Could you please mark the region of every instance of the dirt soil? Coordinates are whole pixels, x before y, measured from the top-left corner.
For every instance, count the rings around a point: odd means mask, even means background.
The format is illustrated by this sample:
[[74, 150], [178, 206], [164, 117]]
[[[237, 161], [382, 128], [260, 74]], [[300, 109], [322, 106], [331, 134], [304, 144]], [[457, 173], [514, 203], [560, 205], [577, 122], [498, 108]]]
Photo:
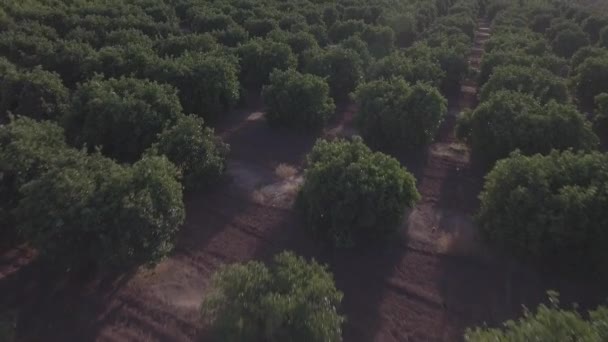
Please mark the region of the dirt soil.
[[[97, 273], [88, 276], [39, 264], [31, 250], [22, 246], [0, 255], [0, 311], [12, 313], [16, 317], [19, 341], [212, 341], [199, 315], [199, 306], [207, 290], [211, 274], [222, 264], [253, 259], [267, 260], [275, 253], [287, 249], [329, 264], [339, 289], [345, 293], [342, 309], [348, 320], [344, 327], [344, 341], [460, 341], [465, 327], [485, 323], [495, 325], [520, 313], [522, 303], [532, 307], [543, 300], [546, 289], [560, 290], [564, 303], [576, 301], [583, 306], [594, 305], [603, 299], [604, 286], [595, 281], [572, 279], [556, 274], [544, 273], [501, 256], [479, 242], [471, 221], [484, 173], [471, 166], [468, 149], [456, 141], [452, 133], [459, 110], [476, 106], [477, 85], [468, 79], [457, 98], [450, 101], [450, 110], [435, 143], [420, 153], [409, 153], [399, 158], [417, 177], [422, 200], [408, 215], [400, 235], [388, 244], [350, 250], [334, 250], [310, 238], [291, 208], [301, 177], [303, 162], [316, 137], [268, 127], [262, 114], [259, 101], [250, 104], [258, 110], [241, 111], [227, 117], [217, 125], [217, 132], [232, 146], [228, 181], [208, 193], [186, 195], [187, 218], [173, 255], [153, 269], [142, 269], [115, 276]], [[353, 135], [354, 105], [346, 104], [339, 107], [339, 115], [323, 134], [328, 137]], [[476, 35], [476, 47], [482, 47], [489, 34], [488, 24], [482, 20]], [[478, 68], [483, 49], [473, 49], [471, 67]]]

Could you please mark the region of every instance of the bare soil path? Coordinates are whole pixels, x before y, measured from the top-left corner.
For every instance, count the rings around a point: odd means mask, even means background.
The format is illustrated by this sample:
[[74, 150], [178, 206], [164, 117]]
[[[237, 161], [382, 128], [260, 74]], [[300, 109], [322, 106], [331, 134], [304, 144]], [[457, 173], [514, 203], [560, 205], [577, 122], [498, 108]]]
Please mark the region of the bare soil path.
[[[172, 256], [153, 269], [112, 276], [96, 276], [86, 280], [69, 273], [61, 273], [32, 261], [32, 256], [26, 248], [11, 250], [0, 256], [0, 310], [13, 312], [17, 316], [19, 340], [26, 341], [213, 341], [199, 317], [199, 305], [206, 292], [211, 274], [222, 264], [253, 259], [267, 260], [276, 252], [286, 249], [326, 262], [334, 273], [337, 285], [345, 294], [342, 310], [348, 318], [344, 331], [344, 341], [460, 341], [465, 327], [482, 323], [495, 324], [520, 312], [520, 304], [534, 305], [543, 299], [547, 288], [560, 290], [564, 302], [595, 303], [602, 298], [604, 287], [600, 284], [545, 274], [485, 251], [476, 239], [470, 217], [477, 205], [477, 195], [482, 183], [482, 174], [471, 166], [468, 150], [454, 140], [453, 127], [460, 109], [475, 107], [477, 87], [473, 80], [466, 81], [457, 100], [450, 103], [450, 114], [443, 124], [437, 140], [422, 156], [405, 157], [403, 161], [417, 176], [422, 200], [410, 213], [401, 235], [389, 244], [360, 250], [332, 250], [309, 238], [291, 208], [296, 190], [301, 180], [301, 170], [304, 157], [314, 143], [315, 137], [267, 127], [260, 110], [236, 112], [218, 124], [217, 131], [233, 148], [229, 162], [229, 181], [204, 194], [187, 195], [187, 220]], [[323, 134], [327, 136], [347, 136], [353, 133], [352, 120], [354, 109], [351, 105], [342, 105], [334, 123]], [[484, 42], [489, 35], [488, 23], [480, 19], [470, 65], [478, 68]]]

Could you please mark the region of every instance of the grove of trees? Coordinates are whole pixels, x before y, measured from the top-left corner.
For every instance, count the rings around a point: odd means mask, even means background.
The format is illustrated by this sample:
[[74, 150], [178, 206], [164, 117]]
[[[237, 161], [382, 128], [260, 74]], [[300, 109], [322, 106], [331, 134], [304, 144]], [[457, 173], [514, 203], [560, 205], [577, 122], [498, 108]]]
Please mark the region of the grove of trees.
[[592, 129], [591, 123], [573, 106], [562, 104], [552, 101], [544, 105], [532, 96], [517, 92], [501, 90], [495, 93], [488, 99], [480, 104], [475, 110], [465, 113], [459, 118], [457, 133], [459, 137], [470, 144], [474, 152], [483, 160], [491, 164], [495, 161], [508, 156], [510, 152], [519, 149], [525, 154], [548, 153], [553, 149], [564, 150], [564, 149], [589, 150], [596, 148], [598, 144], [598, 139]]
[[[304, 178], [294, 206], [310, 233], [334, 246], [352, 246], [392, 238], [403, 226], [405, 213], [420, 200], [415, 177], [396, 159], [377, 150], [393, 153], [423, 148], [432, 143], [448, 111], [448, 100], [459, 94], [463, 81], [477, 76], [479, 106], [459, 116], [455, 134], [491, 169], [486, 176], [475, 221], [480, 235], [503, 252], [534, 263], [563, 265], [577, 271], [601, 272], [607, 261], [608, 157], [602, 151], [608, 135], [608, 15], [584, 2], [491, 0], [216, 0], [135, 0], [77, 1], [29, 0], [0, 2], [0, 247], [25, 243], [39, 252], [41, 258], [68, 269], [96, 266], [113, 270], [157, 263], [170, 254], [185, 218], [184, 191], [198, 193], [223, 184], [230, 148], [212, 129], [235, 109], [261, 98], [270, 129], [280, 126], [318, 136], [337, 110], [354, 104], [357, 136], [330, 141], [320, 137], [305, 160]], [[267, 265], [256, 261], [224, 266], [216, 274], [200, 311], [221, 340], [340, 341], [345, 317], [340, 314], [341, 292], [337, 290], [328, 267], [284, 251]], [[556, 296], [550, 295], [551, 304], [497, 329], [480, 328], [466, 332], [466, 341], [564, 340], [566, 335], [597, 342], [608, 339], [604, 306], [586, 316], [558, 308]], [[479, 17], [491, 21], [491, 37], [486, 41], [479, 71], [468, 67]], [[0, 337], [14, 334], [0, 316]]]
[[2, 203], [3, 221], [13, 225], [18, 233], [39, 250], [41, 254], [61, 264], [80, 266], [88, 264], [116, 266], [125, 266], [156, 262], [168, 254], [173, 245], [173, 239], [185, 216], [182, 199], [182, 189], [178, 179], [178, 170], [164, 157], [146, 156], [132, 165], [121, 165], [97, 153], [89, 155], [66, 144], [62, 127], [48, 121], [38, 122], [28, 118], [22, 117], [14, 119], [8, 124], [0, 126], [0, 165], [3, 171], [2, 186]]
[[279, 70], [275, 70], [270, 76], [270, 83], [263, 88], [262, 95], [266, 108], [266, 118], [270, 124], [284, 125], [302, 129], [318, 129], [324, 126], [324, 125], [333, 114], [335, 110], [335, 105], [333, 100], [329, 94], [329, 86], [325, 80], [321, 77], [309, 74], [302, 74], [294, 70], [283, 71]]
[[359, 108], [356, 117], [358, 128], [366, 142], [373, 147], [385, 149], [395, 149], [399, 148], [410, 149], [422, 146], [432, 142], [443, 119], [447, 112], [447, 101], [437, 89], [427, 84], [418, 83], [412, 86], [408, 84], [402, 79], [392, 78], [392, 79], [374, 81], [360, 85], [356, 90], [355, 97]]
[[307, 158], [307, 168], [305, 172], [305, 180], [298, 197], [297, 205], [307, 226], [315, 235], [328, 240], [332, 243], [341, 246], [349, 246], [363, 243], [372, 239], [382, 239], [396, 232], [403, 220], [405, 207], [412, 207], [420, 197], [415, 186], [415, 178], [393, 158], [378, 152], [372, 152], [359, 137], [352, 141], [338, 140], [333, 142], [318, 140]]

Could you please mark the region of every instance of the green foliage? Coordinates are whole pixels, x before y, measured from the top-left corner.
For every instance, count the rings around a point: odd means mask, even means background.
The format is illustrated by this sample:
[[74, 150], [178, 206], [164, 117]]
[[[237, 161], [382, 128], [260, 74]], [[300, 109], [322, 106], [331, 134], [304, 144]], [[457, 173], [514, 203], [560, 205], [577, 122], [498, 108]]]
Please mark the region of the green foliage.
[[270, 76], [270, 83], [263, 88], [262, 97], [267, 108], [266, 117], [270, 124], [276, 124], [303, 129], [319, 129], [324, 125], [335, 110], [335, 105], [333, 100], [329, 95], [329, 87], [326, 81], [318, 76], [307, 74], [302, 74], [294, 70], [289, 70], [285, 71], [275, 70]]
[[376, 57], [382, 57], [388, 55], [394, 48], [395, 38], [395, 34], [393, 30], [389, 27], [385, 26], [367, 26], [361, 34], [361, 38], [366, 42], [372, 55]]
[[593, 57], [585, 59], [574, 71], [572, 78], [573, 87], [579, 103], [585, 106], [592, 106], [594, 97], [601, 93], [608, 92], [608, 55], [601, 57]]
[[480, 96], [480, 101], [485, 101], [498, 91], [507, 90], [519, 92], [536, 97], [543, 104], [553, 100], [561, 103], [565, 103], [569, 102], [569, 96], [566, 81], [545, 69], [532, 67], [525, 67], [513, 65], [496, 67], [489, 79], [481, 89]]
[[229, 151], [229, 145], [222, 142], [220, 138], [215, 136], [213, 129], [204, 126], [203, 119], [192, 115], [184, 115], [179, 117], [176, 123], [162, 132], [158, 137], [158, 141], [153, 147], [153, 152], [164, 155], [173, 163], [174, 163], [181, 172], [186, 190], [199, 189], [213, 184], [222, 176], [226, 168], [226, 157]]
[[420, 196], [415, 188], [415, 178], [393, 158], [378, 152], [372, 152], [359, 137], [350, 142], [343, 140], [332, 141], [318, 140], [307, 158], [308, 165], [305, 174], [305, 181], [298, 196], [297, 205], [307, 225], [314, 234], [327, 239], [336, 245], [345, 246], [364, 243], [373, 239], [381, 239], [397, 231], [403, 218], [405, 208], [413, 206]]
[[447, 112], [447, 101], [436, 88], [420, 83], [413, 86], [408, 85], [405, 81], [397, 79], [374, 81], [360, 85], [357, 89], [355, 95], [359, 110], [356, 115], [356, 120], [359, 130], [367, 143], [371, 146], [390, 150], [403, 148], [412, 149], [432, 142], [443, 119]]
[[221, 44], [231, 47], [235, 47], [246, 42], [249, 38], [249, 34], [245, 29], [240, 26], [235, 24], [230, 26], [223, 30], [217, 31], [213, 31], [212, 34], [217, 40]]
[[557, 55], [562, 57], [569, 58], [581, 48], [590, 44], [586, 33], [579, 28], [575, 30], [569, 29], [560, 31], [552, 41], [552, 46], [553, 50]]
[[483, 85], [486, 83], [496, 68], [503, 66], [513, 65], [525, 67], [530, 67], [536, 69], [545, 69], [550, 71], [557, 76], [567, 76], [568, 70], [568, 62], [566, 59], [558, 57], [552, 54], [548, 54], [543, 56], [536, 56], [523, 53], [520, 51], [496, 51], [491, 53], [485, 54], [481, 62], [479, 77], [479, 83]]
[[548, 291], [550, 305], [540, 304], [534, 313], [525, 309], [522, 317], [517, 320], [510, 320], [504, 323], [502, 328], [482, 328], [468, 329], [465, 333], [465, 342], [486, 342], [490, 341], [505, 342], [546, 341], [581, 341], [598, 342], [608, 340], [608, 308], [602, 305], [588, 313], [589, 318], [585, 319], [576, 308], [569, 310], [561, 309], [559, 305], [559, 298], [555, 292]]
[[307, 72], [326, 78], [329, 85], [332, 97], [337, 101], [346, 98], [349, 93], [353, 91], [362, 80], [364, 75], [362, 61], [359, 55], [352, 50], [339, 47], [330, 47], [321, 51], [315, 51], [312, 57], [305, 68]]
[[93, 262], [115, 266], [153, 262], [157, 261], [171, 250], [173, 237], [184, 218], [181, 188], [175, 167], [164, 158], [156, 157], [147, 157], [130, 166], [121, 166], [97, 154], [89, 156], [83, 152], [68, 147], [64, 140], [63, 130], [53, 122], [37, 122], [28, 118], [16, 118], [9, 125], [0, 126], [0, 171], [3, 175], [1, 185], [2, 194], [10, 194], [0, 202], [6, 219], [14, 222], [19, 233], [45, 256], [69, 265]]
[[63, 84], [60, 78], [57, 74], [43, 70], [38, 66], [30, 71], [9, 71], [3, 75], [0, 85], [0, 119], [9, 112], [16, 115], [21, 115], [39, 119], [57, 119], [63, 112], [68, 101], [69, 91]]
[[68, 148], [61, 128], [49, 121], [37, 122], [29, 118], [24, 117], [13, 119], [10, 124], [0, 125], [0, 228], [0, 235], [5, 239], [9, 239], [8, 235], [13, 235], [13, 216], [11, 212], [18, 203], [18, 192], [20, 187], [38, 177], [49, 169], [59, 166], [72, 157], [72, 153], [65, 152]]
[[154, 48], [158, 55], [163, 56], [178, 57], [187, 52], [210, 52], [218, 48], [215, 38], [211, 34], [207, 33], [205, 34], [191, 34], [176, 36], [171, 36], [157, 40], [154, 44]]
[[97, 72], [102, 73], [107, 77], [119, 78], [126, 75], [133, 76], [142, 77], [146, 71], [158, 63], [158, 59], [154, 51], [151, 46], [144, 44], [133, 44], [124, 46], [105, 46], [98, 51]]
[[95, 70], [100, 70], [100, 60], [98, 52], [92, 46], [87, 43], [69, 40], [60, 40], [55, 45], [55, 53], [45, 59], [44, 63], [45, 68], [54, 71], [60, 75], [66, 86], [71, 87], [75, 86], [78, 82], [82, 82], [92, 77]]
[[386, 19], [389, 25], [395, 33], [395, 42], [396, 46], [401, 47], [407, 47], [411, 45], [415, 40], [417, 35], [415, 18], [409, 13], [392, 13], [390, 17]]
[[297, 59], [293, 54], [289, 45], [268, 40], [256, 39], [258, 40], [252, 40], [238, 48], [238, 54], [241, 60], [241, 81], [244, 85], [255, 88], [260, 87], [268, 82], [271, 73], [274, 69], [285, 70], [297, 67]]
[[594, 124], [594, 128], [598, 131], [598, 135], [603, 136], [608, 132], [608, 93], [601, 93], [594, 98], [595, 109]]
[[146, 157], [130, 167], [122, 167], [98, 155], [88, 157], [84, 155], [64, 167], [51, 169], [36, 179], [24, 185], [20, 190], [21, 199], [15, 211], [19, 230], [43, 255], [62, 263], [92, 262], [114, 266], [119, 266], [157, 262], [172, 249], [172, 241], [184, 217], [181, 186], [176, 177], [177, 172], [174, 166], [163, 157]]
[[401, 78], [410, 83], [423, 82], [431, 84], [435, 86], [440, 86], [442, 81], [446, 76], [445, 72], [441, 69], [441, 65], [437, 61], [430, 58], [410, 58], [407, 54], [400, 52], [395, 52], [387, 56], [377, 60], [370, 66], [369, 74], [369, 78], [373, 80], [384, 79], [388, 80], [393, 77]]
[[243, 26], [248, 32], [252, 37], [262, 37], [266, 36], [269, 32], [278, 27], [277, 23], [271, 19], [261, 19], [251, 18], [244, 22]]
[[68, 135], [75, 145], [80, 146], [85, 144], [92, 149], [100, 145], [104, 154], [122, 161], [133, 161], [139, 158], [144, 150], [151, 146], [157, 135], [167, 126], [175, 122], [182, 110], [175, 89], [170, 86], [133, 78], [107, 79], [97, 78], [80, 86], [74, 94], [70, 110], [64, 119], [64, 122]]
[[37, 65], [42, 65], [46, 58], [55, 54], [55, 47], [52, 41], [45, 37], [26, 33], [18, 31], [6, 31], [0, 33], [0, 55], [5, 57], [12, 62], [20, 66], [27, 67], [33, 67]]
[[235, 58], [219, 54], [187, 53], [175, 59], [167, 59], [158, 64], [150, 73], [150, 78], [154, 79], [159, 82], [170, 84], [178, 90], [178, 95], [185, 113], [194, 113], [209, 121], [213, 121], [233, 107], [239, 99], [239, 67]]
[[506, 249], [523, 258], [528, 258], [535, 261], [557, 261], [563, 267], [581, 270], [602, 269], [608, 260], [605, 247], [608, 242], [608, 235], [604, 227], [608, 224], [604, 209], [608, 202], [608, 173], [605, 166], [608, 161], [608, 157], [600, 153], [583, 154], [568, 151], [561, 153], [554, 151], [547, 156], [537, 155], [527, 157], [518, 153], [512, 154], [510, 158], [499, 161], [491, 172], [487, 175], [483, 191], [480, 197], [481, 203], [477, 218], [480, 230], [486, 238], [502, 248]]
[[338, 312], [337, 307], [342, 299], [342, 293], [335, 288], [333, 277], [326, 267], [314, 261], [308, 262], [290, 252], [284, 252], [274, 257], [274, 262], [268, 266], [256, 261], [225, 266], [214, 274], [210, 291], [203, 302], [202, 309], [204, 317], [208, 319], [218, 334], [219, 339], [225, 341], [256, 341], [260, 340], [271, 341], [341, 341], [341, 326], [345, 319]]
[[487, 41], [484, 47], [486, 53], [497, 51], [511, 51], [520, 50], [528, 54], [539, 56], [545, 55], [551, 51], [551, 49], [546, 39], [541, 35], [528, 30], [518, 30], [493, 33], [492, 37]]
[[574, 71], [584, 62], [589, 58], [602, 57], [608, 57], [608, 49], [594, 46], [588, 46], [582, 48], [575, 53], [570, 60], [571, 70]]
[[361, 20], [348, 20], [344, 21], [339, 21], [335, 23], [329, 28], [328, 32], [328, 36], [333, 43], [338, 43], [352, 36], [358, 35], [362, 33], [366, 30], [368, 26]]
[[608, 27], [608, 17], [604, 16], [597, 15], [593, 15], [583, 20], [581, 27], [588, 35], [590, 39], [591, 43], [596, 43], [600, 37], [600, 32], [603, 28]]
[[412, 59], [420, 61], [424, 60], [429, 61], [436, 61], [445, 75], [441, 81], [441, 89], [446, 92], [451, 93], [459, 89], [460, 84], [469, 71], [467, 58], [469, 50], [468, 41], [466, 44], [456, 41], [449, 41], [446, 36], [440, 35], [437, 40], [429, 39], [424, 43], [418, 43], [405, 51]]
[[487, 101], [483, 102], [472, 112], [460, 118], [458, 132], [460, 137], [470, 143], [474, 152], [490, 163], [505, 157], [514, 150], [519, 149], [525, 154], [547, 153], [554, 149], [562, 150], [570, 148], [586, 150], [595, 148], [599, 141], [592, 131], [590, 124], [574, 107], [553, 102], [543, 105], [531, 96], [514, 92], [500, 91], [493, 94]]

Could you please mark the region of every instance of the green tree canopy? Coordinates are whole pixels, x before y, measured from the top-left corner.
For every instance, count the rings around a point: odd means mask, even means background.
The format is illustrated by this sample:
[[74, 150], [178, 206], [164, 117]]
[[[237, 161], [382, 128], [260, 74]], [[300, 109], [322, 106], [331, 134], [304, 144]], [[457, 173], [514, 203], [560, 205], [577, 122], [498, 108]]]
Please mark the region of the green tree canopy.
[[543, 105], [531, 96], [519, 93], [506, 91], [501, 91], [496, 93], [486, 101], [481, 103], [474, 111], [467, 113], [459, 119], [457, 134], [471, 144], [474, 152], [490, 163], [505, 157], [514, 150], [519, 149], [526, 154], [547, 153], [554, 149], [562, 150], [570, 148], [586, 150], [595, 148], [598, 143], [598, 139], [592, 131], [590, 123], [572, 105], [564, 105], [553, 102]]
[[326, 81], [318, 76], [307, 74], [302, 74], [294, 70], [289, 70], [285, 71], [275, 70], [270, 77], [270, 83], [263, 88], [262, 97], [267, 108], [266, 117], [270, 124], [276, 124], [303, 129], [320, 129], [327, 121], [333, 113], [335, 109], [334, 101], [329, 95], [329, 87]]
[[508, 90], [522, 93], [530, 95], [536, 98], [543, 104], [552, 100], [561, 103], [569, 103], [569, 94], [565, 79], [557, 76], [543, 68], [508, 65], [495, 68], [493, 73], [485, 84], [481, 89], [479, 97], [481, 101], [487, 101], [495, 92]]
[[485, 342], [490, 341], [509, 342], [542, 341], [564, 341], [568, 340], [596, 342], [608, 340], [608, 308], [601, 306], [589, 312], [587, 320], [580, 314], [576, 308], [569, 310], [560, 308], [557, 294], [549, 291], [549, 305], [540, 304], [535, 311], [525, 310], [522, 318], [506, 321], [501, 328], [480, 328], [468, 329], [465, 334], [465, 342]]
[[604, 209], [608, 202], [608, 172], [605, 166], [608, 161], [608, 157], [598, 152], [589, 154], [553, 151], [548, 156], [536, 155], [527, 157], [519, 153], [512, 154], [509, 158], [499, 161], [491, 172], [487, 175], [483, 191], [480, 197], [481, 205], [476, 219], [483, 236], [496, 245], [520, 257], [539, 262], [548, 261], [559, 263], [562, 267], [580, 270], [601, 270], [608, 260], [608, 254], [605, 247], [608, 242], [608, 234], [604, 228], [608, 224]]
[[314, 261], [308, 262], [290, 252], [284, 252], [275, 256], [273, 263], [268, 266], [256, 261], [225, 266], [215, 273], [212, 279], [211, 288], [202, 305], [203, 314], [210, 322], [221, 340], [226, 341], [260, 340], [277, 341], [324, 341], [333, 342], [342, 340], [341, 327], [345, 318], [338, 313], [338, 307], [342, 299], [342, 293], [335, 288], [333, 277], [326, 267]]
[[68, 101], [69, 91], [63, 84], [61, 79], [58, 74], [42, 70], [39, 66], [30, 71], [26, 71], [13, 69], [12, 71], [7, 69], [0, 83], [0, 118], [5, 117], [9, 112], [16, 115], [21, 115], [39, 119], [56, 119], [63, 114], [66, 105]]
[[349, 93], [353, 91], [362, 80], [364, 76], [362, 61], [359, 55], [354, 51], [340, 47], [330, 47], [321, 51], [316, 51], [309, 62], [305, 69], [308, 72], [322, 77], [326, 77], [330, 88], [330, 93], [336, 101], [345, 99]]
[[202, 118], [192, 115], [180, 115], [176, 123], [163, 131], [158, 137], [158, 142], [152, 147], [152, 152], [164, 155], [181, 170], [185, 187], [189, 190], [203, 188], [213, 184], [223, 175], [226, 168], [226, 157], [229, 151], [229, 145], [222, 142], [220, 138], [215, 136], [213, 129], [205, 126]]
[[76, 146], [88, 145], [91, 149], [100, 146], [104, 154], [122, 161], [135, 161], [140, 157], [143, 151], [152, 145], [158, 135], [164, 128], [173, 124], [177, 119], [182, 110], [175, 89], [171, 86], [159, 84], [155, 82], [131, 78], [107, 79], [97, 78], [80, 86], [73, 96], [70, 111], [63, 120], [69, 137]]
[[408, 85], [405, 81], [398, 79], [374, 81], [360, 85], [356, 90], [355, 97], [359, 108], [356, 117], [357, 125], [366, 142], [374, 147], [391, 150], [401, 148], [410, 149], [422, 146], [431, 142], [434, 138], [439, 126], [447, 112], [447, 100], [441, 95], [437, 89], [425, 84]]
[[411, 207], [420, 198], [415, 186], [415, 178], [393, 158], [381, 153], [371, 151], [359, 137], [351, 141], [339, 140], [332, 142], [318, 140], [307, 158], [307, 168], [305, 172], [305, 182], [299, 194], [297, 204], [307, 226], [314, 234], [326, 239], [339, 246], [346, 246], [363, 243], [372, 239], [381, 239], [397, 231], [403, 218], [406, 207]]

